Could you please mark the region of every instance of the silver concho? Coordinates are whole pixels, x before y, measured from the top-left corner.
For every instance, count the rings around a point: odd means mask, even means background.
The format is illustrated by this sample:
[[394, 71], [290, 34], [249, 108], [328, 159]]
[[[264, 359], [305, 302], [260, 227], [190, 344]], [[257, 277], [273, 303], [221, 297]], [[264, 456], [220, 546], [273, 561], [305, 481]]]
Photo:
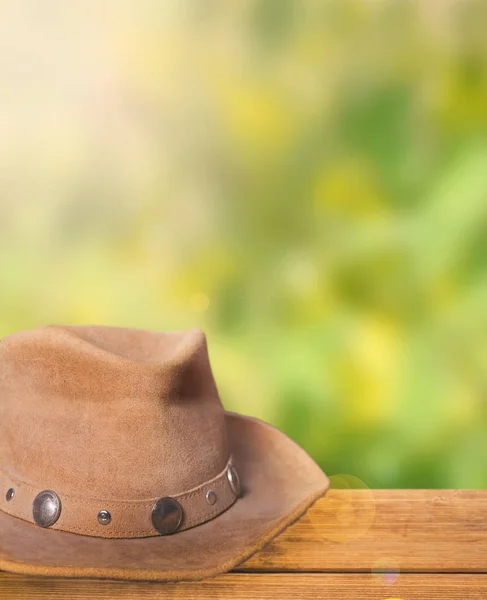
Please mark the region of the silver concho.
[[170, 497], [165, 497], [158, 500], [154, 506], [152, 512], [152, 522], [155, 529], [162, 535], [168, 535], [176, 532], [181, 524], [183, 516], [183, 510], [179, 503], [174, 499]]
[[230, 464], [227, 471], [227, 477], [231, 488], [234, 494], [239, 497], [241, 493], [241, 486], [239, 477], [237, 472], [235, 468]]
[[55, 492], [48, 490], [46, 490], [39, 493], [33, 501], [33, 510], [32, 512], [35, 523], [39, 526], [45, 528], [52, 526], [58, 520], [61, 513], [61, 500]]

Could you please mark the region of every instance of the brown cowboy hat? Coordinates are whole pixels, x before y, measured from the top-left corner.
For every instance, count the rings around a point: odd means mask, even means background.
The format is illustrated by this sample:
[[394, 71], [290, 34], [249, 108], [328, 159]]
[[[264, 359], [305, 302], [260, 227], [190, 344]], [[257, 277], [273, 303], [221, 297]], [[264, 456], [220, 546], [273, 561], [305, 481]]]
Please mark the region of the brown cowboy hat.
[[196, 580], [229, 570], [255, 552], [304, 513], [328, 489], [328, 479], [310, 457], [281, 431], [259, 420], [225, 411], [220, 401], [209, 362], [206, 339], [200, 329], [165, 333], [101, 326], [50, 326], [9, 335], [0, 342], [0, 569], [25, 574], [142, 580]]

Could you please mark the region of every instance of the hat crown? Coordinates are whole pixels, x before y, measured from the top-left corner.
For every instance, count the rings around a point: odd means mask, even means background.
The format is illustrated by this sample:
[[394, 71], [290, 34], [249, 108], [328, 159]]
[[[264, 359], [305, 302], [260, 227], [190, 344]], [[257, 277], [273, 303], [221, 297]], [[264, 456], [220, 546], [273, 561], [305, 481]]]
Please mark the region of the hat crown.
[[104, 498], [141, 499], [175, 494], [192, 488], [222, 472], [228, 460], [228, 451], [224, 412], [212, 374], [205, 335], [199, 328], [177, 332], [157, 333], [143, 330], [98, 326], [49, 326], [21, 332], [5, 337], [0, 344], [0, 468], [19, 480], [41, 488]]

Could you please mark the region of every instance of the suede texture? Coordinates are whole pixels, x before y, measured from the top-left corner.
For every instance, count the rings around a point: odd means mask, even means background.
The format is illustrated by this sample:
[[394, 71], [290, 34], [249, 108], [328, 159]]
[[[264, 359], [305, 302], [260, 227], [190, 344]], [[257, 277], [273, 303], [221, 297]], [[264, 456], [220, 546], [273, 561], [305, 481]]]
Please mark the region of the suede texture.
[[[171, 535], [130, 539], [109, 539], [88, 535], [40, 527], [5, 512], [5, 489], [0, 490], [0, 568], [18, 573], [73, 577], [116, 578], [142, 580], [180, 580], [199, 579], [228, 570], [252, 554], [294, 520], [328, 489], [328, 478], [301, 448], [277, 429], [258, 420], [224, 412], [210, 367], [206, 338], [200, 330], [165, 333], [95, 326], [51, 326], [12, 335], [0, 342], [0, 471], [31, 489], [49, 489], [82, 502], [85, 497], [121, 503], [182, 494], [221, 475], [230, 457], [240, 476], [243, 490], [239, 500], [207, 522]], [[70, 519], [76, 520], [75, 511], [70, 511]], [[228, 494], [228, 486], [220, 491]]]
[[[61, 514], [56, 522], [51, 525], [51, 529], [59, 530], [97, 537], [116, 538], [136, 538], [161, 535], [153, 526], [151, 518], [152, 510], [159, 498], [135, 501], [123, 500], [102, 500], [82, 495], [75, 496], [63, 493], [60, 499], [62, 506]], [[215, 478], [187, 492], [172, 496], [179, 504], [183, 510], [182, 519], [178, 532], [197, 526], [217, 516], [227, 509], [238, 499], [229, 482], [228, 477], [229, 460], [228, 466]], [[0, 490], [14, 490], [14, 498], [10, 500], [5, 493], [0, 496], [0, 510], [12, 516], [34, 523], [32, 511], [32, 501], [42, 490], [21, 482], [11, 480], [0, 470]], [[97, 516], [102, 509], [111, 513], [111, 522], [101, 528]], [[214, 504], [208, 504], [206, 497], [210, 490], [214, 497]]]
[[0, 345], [0, 468], [16, 479], [44, 489], [109, 499], [149, 499], [164, 494], [173, 495], [190, 489], [222, 472], [229, 457], [223, 410], [210, 367], [205, 335], [197, 329], [184, 332], [160, 333], [120, 328], [47, 326], [36, 330], [20, 332], [3, 339]]

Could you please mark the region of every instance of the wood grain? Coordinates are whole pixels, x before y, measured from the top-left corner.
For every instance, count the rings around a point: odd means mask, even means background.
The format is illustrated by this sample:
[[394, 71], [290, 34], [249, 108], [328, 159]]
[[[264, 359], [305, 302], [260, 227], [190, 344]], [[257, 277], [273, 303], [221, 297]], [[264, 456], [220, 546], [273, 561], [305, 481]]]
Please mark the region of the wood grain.
[[202, 582], [170, 584], [76, 580], [24, 577], [0, 572], [0, 600], [49, 599], [59, 600], [128, 599], [242, 599], [293, 598], [378, 599], [395, 598], [411, 600], [428, 599], [474, 600], [487, 598], [487, 491], [383, 490], [332, 490], [301, 519], [269, 545], [232, 573]]
[[336, 600], [401, 598], [405, 600], [484, 600], [487, 596], [487, 575], [457, 575], [447, 574], [419, 575], [411, 574], [401, 575], [395, 584], [386, 584], [377, 580], [369, 574], [293, 574], [289, 573], [273, 574], [242, 573], [229, 574], [202, 582], [170, 584], [130, 582], [86, 581], [24, 578], [0, 573], [0, 600], [37, 600], [41, 599], [64, 600], [101, 600], [106, 599], [129, 600], [160, 600], [164, 599], [179, 600], [238, 600], [277, 599], [284, 600], [332, 598]]
[[487, 490], [469, 491], [439, 490], [331, 490], [328, 495], [312, 507], [305, 516], [238, 569], [245, 571], [289, 571], [356, 572], [385, 568], [397, 569], [401, 572], [450, 572], [487, 573]]

